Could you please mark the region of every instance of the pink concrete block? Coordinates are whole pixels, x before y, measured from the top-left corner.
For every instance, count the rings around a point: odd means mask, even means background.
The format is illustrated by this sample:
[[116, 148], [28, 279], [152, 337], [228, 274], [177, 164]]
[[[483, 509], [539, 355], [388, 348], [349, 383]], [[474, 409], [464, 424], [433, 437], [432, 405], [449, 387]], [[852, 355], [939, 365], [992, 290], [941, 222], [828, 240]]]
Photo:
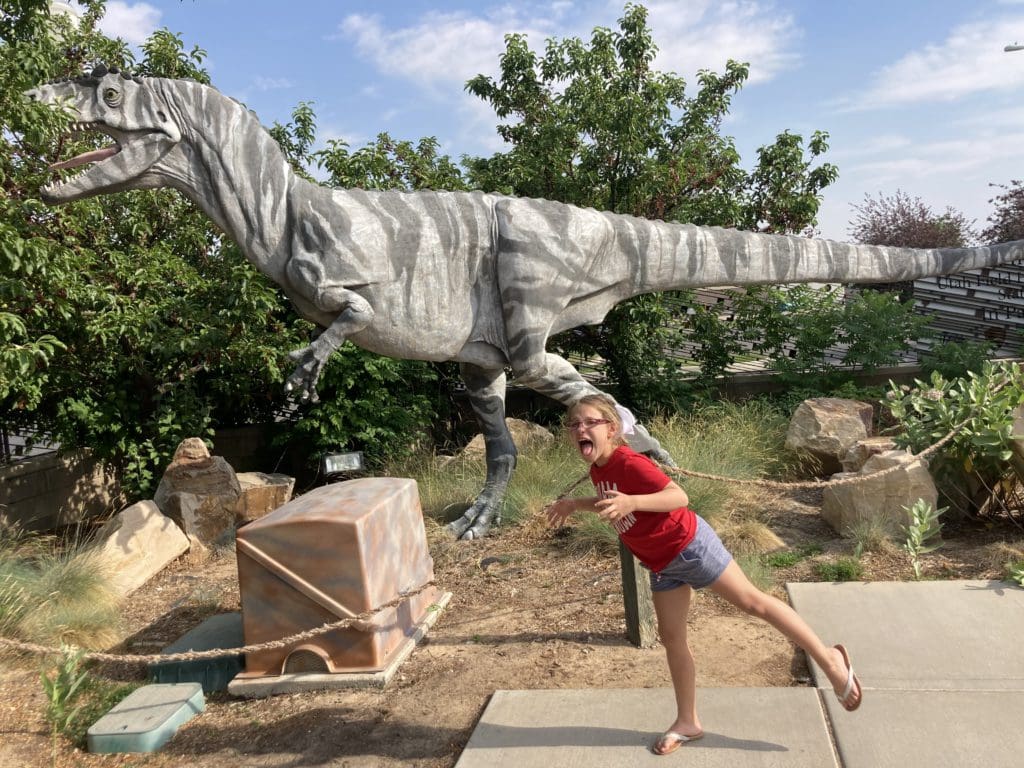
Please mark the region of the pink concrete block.
[[[366, 478], [321, 487], [289, 502], [268, 515], [239, 529], [236, 542], [245, 644], [266, 642], [371, 610], [421, 586], [433, 579], [433, 563], [429, 554], [416, 483], [412, 479]], [[430, 588], [358, 625], [335, 630], [294, 646], [247, 654], [245, 677], [298, 672], [340, 672], [381, 670], [441, 594], [436, 588]]]

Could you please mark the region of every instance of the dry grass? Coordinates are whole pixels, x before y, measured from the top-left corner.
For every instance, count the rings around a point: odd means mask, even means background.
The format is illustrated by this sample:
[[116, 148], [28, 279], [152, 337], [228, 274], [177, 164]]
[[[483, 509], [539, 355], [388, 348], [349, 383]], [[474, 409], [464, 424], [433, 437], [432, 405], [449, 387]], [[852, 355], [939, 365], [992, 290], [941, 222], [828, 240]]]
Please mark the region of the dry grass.
[[51, 543], [49, 551], [40, 551], [43, 539], [33, 539], [30, 549], [9, 546], [0, 551], [0, 631], [7, 636], [48, 645], [67, 644], [91, 649], [107, 647], [118, 640], [122, 598], [109, 587], [109, 579], [99, 553], [83, 544], [72, 544], [61, 548]]

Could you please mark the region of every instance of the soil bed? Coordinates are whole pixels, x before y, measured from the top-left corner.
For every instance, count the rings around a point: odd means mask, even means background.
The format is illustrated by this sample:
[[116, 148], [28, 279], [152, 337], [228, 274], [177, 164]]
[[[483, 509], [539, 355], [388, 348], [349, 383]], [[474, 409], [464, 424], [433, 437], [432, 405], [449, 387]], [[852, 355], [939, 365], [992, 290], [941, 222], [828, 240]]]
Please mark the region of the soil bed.
[[[439, 542], [433, 548], [437, 583], [454, 597], [427, 637], [384, 690], [332, 691], [242, 701], [220, 693], [207, 698], [207, 710], [183, 727], [159, 753], [125, 755], [90, 755], [59, 739], [54, 761], [36, 658], [7, 658], [0, 673], [0, 765], [20, 768], [41, 766], [215, 766], [219, 768], [306, 766], [413, 766], [449, 768], [457, 759], [491, 694], [498, 689], [668, 687], [668, 671], [661, 648], [638, 649], [626, 643], [618, 557], [567, 554], [564, 538], [538, 524], [499, 530], [488, 539], [469, 543]], [[689, 629], [701, 687], [808, 685], [810, 675], [803, 654], [768, 626], [739, 613], [708, 592], [695, 598]], [[234, 555], [229, 552], [198, 568], [179, 561], [131, 597], [125, 618], [128, 638], [119, 651], [155, 653], [210, 615], [239, 608]], [[815, 551], [788, 568], [773, 570], [774, 594], [785, 599], [781, 583], [816, 580], [815, 563], [851, 554], [852, 542], [840, 539], [819, 519], [814, 493], [769, 501], [770, 526], [791, 548]], [[924, 557], [924, 578], [1000, 579], [1008, 545], [1023, 547], [1021, 531], [1006, 523], [948, 529], [944, 547]], [[862, 554], [863, 580], [911, 580], [914, 575], [905, 554], [891, 548]], [[107, 665], [98, 672], [112, 679], [142, 680], [145, 672], [137, 666]], [[652, 728], [669, 725], [675, 713], [663, 712]]]

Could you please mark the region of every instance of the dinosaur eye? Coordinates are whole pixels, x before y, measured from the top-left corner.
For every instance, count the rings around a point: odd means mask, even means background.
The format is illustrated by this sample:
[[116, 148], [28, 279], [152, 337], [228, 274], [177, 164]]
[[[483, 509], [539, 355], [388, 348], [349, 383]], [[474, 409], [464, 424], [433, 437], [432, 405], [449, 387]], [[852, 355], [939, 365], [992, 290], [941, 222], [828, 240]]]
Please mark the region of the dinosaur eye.
[[103, 90], [102, 96], [105, 102], [111, 106], [115, 106], [121, 102], [121, 93], [119, 89], [112, 87], [108, 87]]

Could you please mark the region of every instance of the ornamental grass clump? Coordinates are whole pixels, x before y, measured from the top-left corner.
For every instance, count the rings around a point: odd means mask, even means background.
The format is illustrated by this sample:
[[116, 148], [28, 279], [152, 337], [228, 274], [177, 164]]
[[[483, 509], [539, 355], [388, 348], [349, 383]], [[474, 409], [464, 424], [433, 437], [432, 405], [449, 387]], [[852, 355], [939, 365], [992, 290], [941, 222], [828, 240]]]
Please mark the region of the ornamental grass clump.
[[0, 549], [0, 632], [3, 636], [46, 645], [68, 644], [88, 648], [107, 647], [119, 638], [121, 598], [109, 585], [108, 575], [98, 552], [82, 544], [73, 544], [62, 547], [52, 544], [43, 551], [38, 551], [38, 542], [30, 542], [21, 546], [8, 545]]

